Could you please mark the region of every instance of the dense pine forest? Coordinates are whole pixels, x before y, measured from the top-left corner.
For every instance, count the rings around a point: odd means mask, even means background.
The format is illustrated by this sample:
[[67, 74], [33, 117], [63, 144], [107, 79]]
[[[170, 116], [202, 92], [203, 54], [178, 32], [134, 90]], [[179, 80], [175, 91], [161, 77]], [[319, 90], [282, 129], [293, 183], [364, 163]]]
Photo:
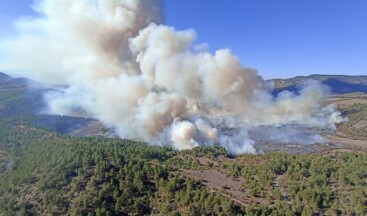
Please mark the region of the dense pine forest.
[[[21, 118], [7, 118], [0, 121], [0, 144], [2, 160], [11, 163], [9, 169], [3, 169], [0, 179], [0, 211], [2, 215], [184, 215], [323, 215], [365, 215], [367, 211], [366, 204], [367, 184], [366, 153], [336, 152], [326, 154], [292, 155], [284, 153], [270, 153], [263, 155], [243, 155], [232, 157], [221, 147], [201, 147], [188, 151], [178, 152], [166, 147], [155, 147], [142, 143], [127, 140], [100, 138], [80, 138], [61, 135], [32, 126]], [[205, 180], [191, 175], [189, 171], [197, 171], [201, 172], [215, 170], [224, 174], [230, 179], [240, 182], [243, 196], [233, 200], [230, 185], [216, 190], [205, 184]]]

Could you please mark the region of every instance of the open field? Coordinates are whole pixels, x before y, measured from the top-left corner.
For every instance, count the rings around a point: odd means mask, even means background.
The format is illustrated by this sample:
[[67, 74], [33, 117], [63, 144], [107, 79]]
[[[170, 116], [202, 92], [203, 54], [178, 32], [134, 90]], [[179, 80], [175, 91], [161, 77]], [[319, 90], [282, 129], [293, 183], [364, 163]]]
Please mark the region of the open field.
[[357, 93], [349, 94], [332, 96], [330, 100], [337, 104], [338, 108], [344, 116], [348, 117], [348, 121], [341, 123], [337, 125], [337, 131], [336, 136], [331, 136], [329, 140], [338, 142], [342, 144], [344, 148], [352, 148], [356, 147], [363, 150], [367, 150], [367, 94]]

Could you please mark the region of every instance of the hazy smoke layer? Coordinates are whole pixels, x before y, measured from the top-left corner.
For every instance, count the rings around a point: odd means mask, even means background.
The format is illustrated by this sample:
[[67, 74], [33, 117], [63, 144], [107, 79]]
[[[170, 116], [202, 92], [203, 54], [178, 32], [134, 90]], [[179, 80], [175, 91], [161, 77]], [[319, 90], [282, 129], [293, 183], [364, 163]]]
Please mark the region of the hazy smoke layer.
[[[0, 40], [0, 49], [7, 58], [1, 59], [0, 69], [11, 71], [27, 71], [22, 75], [39, 81], [55, 84], [68, 85], [66, 89], [49, 93], [46, 97], [48, 101], [50, 112], [63, 115], [74, 115], [83, 111], [103, 122], [109, 127], [115, 128], [120, 137], [143, 140], [154, 144], [171, 145], [178, 149], [189, 149], [196, 146], [219, 144], [226, 147], [231, 153], [255, 152], [256, 136], [272, 136], [276, 139], [291, 137], [292, 142], [308, 143], [323, 140], [314, 134], [300, 140], [295, 136], [282, 134], [276, 137], [277, 133], [297, 133], [305, 128], [334, 128], [334, 123], [341, 119], [333, 106], [322, 107], [320, 101], [328, 90], [316, 82], [309, 81], [298, 95], [285, 91], [274, 97], [270, 94], [271, 86], [262, 79], [254, 69], [244, 68], [230, 50], [219, 50], [212, 54], [202, 46], [194, 44], [196, 36], [194, 30], [178, 31], [171, 27], [162, 24], [163, 18], [160, 10], [162, 2], [157, 0], [44, 0], [33, 6], [40, 16], [19, 20], [16, 24], [19, 36], [6, 40]], [[251, 139], [248, 133], [257, 129], [270, 132], [254, 133]], [[285, 125], [297, 125], [292, 131], [283, 129]]]

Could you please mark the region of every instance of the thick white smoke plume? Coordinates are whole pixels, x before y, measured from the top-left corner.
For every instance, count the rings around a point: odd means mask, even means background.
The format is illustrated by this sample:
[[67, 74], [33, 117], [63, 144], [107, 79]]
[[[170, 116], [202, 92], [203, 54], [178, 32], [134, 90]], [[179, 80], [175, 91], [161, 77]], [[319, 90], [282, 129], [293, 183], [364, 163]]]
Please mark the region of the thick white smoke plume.
[[[46, 97], [49, 104], [50, 112], [63, 115], [75, 115], [75, 113], [85, 112], [103, 122], [109, 127], [114, 128], [121, 137], [141, 140], [160, 145], [171, 145], [178, 149], [189, 149], [196, 146], [218, 144], [225, 147], [232, 153], [255, 152], [256, 138], [259, 130], [269, 130], [269, 135], [290, 131], [281, 129], [285, 125], [295, 125], [299, 128], [334, 128], [334, 123], [340, 119], [339, 113], [331, 106], [324, 107], [319, 104], [328, 90], [317, 82], [309, 82], [298, 95], [285, 91], [274, 98], [270, 92], [272, 87], [259, 76], [256, 70], [243, 67], [237, 58], [227, 49], [219, 50], [212, 54], [200, 45], [195, 45], [195, 30], [178, 31], [171, 27], [162, 24], [164, 20], [160, 10], [162, 2], [157, 0], [44, 0], [38, 2], [34, 7], [40, 16], [19, 20], [16, 24], [18, 36], [0, 41], [0, 50], [6, 58], [0, 59], [0, 69], [7, 71], [28, 71], [21, 75], [43, 82], [68, 86], [63, 90], [49, 93]], [[320, 142], [319, 137], [313, 134], [297, 142]], [[265, 140], [266, 133], [262, 131], [261, 136]], [[293, 135], [292, 141], [298, 141]]]

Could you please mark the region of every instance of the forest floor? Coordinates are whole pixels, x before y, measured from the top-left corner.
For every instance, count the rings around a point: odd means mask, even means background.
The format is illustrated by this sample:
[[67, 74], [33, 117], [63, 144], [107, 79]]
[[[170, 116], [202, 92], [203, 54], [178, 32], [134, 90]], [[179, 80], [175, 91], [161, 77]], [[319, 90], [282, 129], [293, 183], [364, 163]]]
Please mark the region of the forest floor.
[[9, 154], [4, 151], [0, 150], [0, 175], [7, 173], [9, 171], [11, 167], [11, 158]]

